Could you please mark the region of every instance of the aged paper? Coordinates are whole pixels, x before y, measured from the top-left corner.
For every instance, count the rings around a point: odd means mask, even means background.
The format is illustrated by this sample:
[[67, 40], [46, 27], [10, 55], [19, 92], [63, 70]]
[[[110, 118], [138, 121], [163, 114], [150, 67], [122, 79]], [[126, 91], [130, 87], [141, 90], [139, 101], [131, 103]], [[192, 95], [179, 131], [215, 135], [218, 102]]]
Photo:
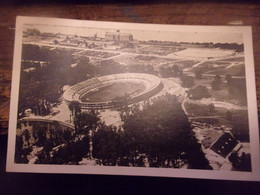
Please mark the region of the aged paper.
[[48, 18], [26, 17], [17, 17], [11, 99], [7, 164], [7, 171], [16, 172], [99, 174], [177, 177], [239, 180], [259, 180], [259, 134], [257, 112], [251, 27], [162, 25], [88, 21]]

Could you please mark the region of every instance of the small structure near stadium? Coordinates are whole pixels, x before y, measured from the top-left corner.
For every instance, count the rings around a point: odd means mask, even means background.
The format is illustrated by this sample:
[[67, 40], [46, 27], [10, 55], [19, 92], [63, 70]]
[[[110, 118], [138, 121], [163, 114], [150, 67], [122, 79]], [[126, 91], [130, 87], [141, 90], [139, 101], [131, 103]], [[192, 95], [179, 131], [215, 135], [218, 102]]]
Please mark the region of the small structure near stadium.
[[160, 79], [154, 75], [137, 73], [123, 73], [121, 74], [116, 74], [103, 76], [86, 80], [75, 85], [71, 87], [65, 91], [63, 96], [66, 103], [73, 101], [78, 101], [83, 109], [87, 109], [91, 108], [96, 109], [103, 109], [117, 107], [137, 102], [142, 101], [155, 95], [163, 89], [163, 85]]

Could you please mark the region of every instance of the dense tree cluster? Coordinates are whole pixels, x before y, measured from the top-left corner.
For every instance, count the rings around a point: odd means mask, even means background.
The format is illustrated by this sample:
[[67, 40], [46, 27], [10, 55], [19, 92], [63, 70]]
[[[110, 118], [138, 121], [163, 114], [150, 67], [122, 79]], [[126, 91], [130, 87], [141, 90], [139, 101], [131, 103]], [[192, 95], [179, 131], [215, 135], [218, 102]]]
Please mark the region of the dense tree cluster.
[[215, 75], [215, 76], [212, 82], [211, 81], [211, 86], [213, 90], [221, 90], [221, 77], [219, 75]]
[[34, 148], [42, 148], [37, 155], [37, 160], [34, 162], [37, 164], [78, 164], [78, 162], [82, 160], [82, 157], [87, 157], [90, 152], [90, 141], [91, 137], [89, 135], [91, 130], [94, 131], [97, 127], [101, 125], [100, 120], [97, 112], [92, 110], [93, 111], [87, 111], [81, 112], [79, 110], [77, 114], [74, 114], [74, 118], [75, 130], [70, 129], [62, 126], [56, 120], [51, 123], [47, 122], [32, 122], [31, 124], [23, 123], [19, 122], [18, 127], [20, 129], [23, 127], [27, 127], [28, 125], [32, 127], [30, 131], [27, 129], [21, 130], [22, 131], [21, 135], [17, 136], [16, 140], [16, 144], [15, 163], [29, 163], [28, 157]]
[[18, 163], [22, 163], [24, 164], [29, 162], [28, 158], [27, 160], [27, 155], [29, 155], [32, 150], [31, 147], [24, 147], [24, 143], [23, 136], [16, 135], [15, 153], [15, 162]]
[[245, 154], [244, 151], [240, 157], [238, 154], [239, 153], [232, 153], [228, 158], [232, 164], [232, 165], [235, 170], [242, 171], [250, 171], [252, 170], [251, 165], [251, 155], [249, 154]]
[[188, 90], [187, 92], [187, 96], [191, 99], [195, 100], [199, 100], [203, 98], [208, 98], [212, 96], [210, 95], [208, 90], [206, 86], [200, 85], [198, 86], [197, 86], [193, 88]]
[[186, 88], [190, 88], [194, 86], [195, 85], [194, 80], [195, 79], [191, 76], [185, 76], [184, 74], [181, 78], [181, 83], [182, 87]]
[[[60, 145], [64, 143], [69, 141], [72, 137], [73, 133], [69, 128], [62, 127], [57, 121], [53, 121], [52, 123], [42, 122], [33, 122], [29, 123], [25, 121], [26, 122], [18, 122], [17, 126], [21, 134], [16, 136], [16, 145], [15, 162], [18, 163], [28, 163], [27, 154], [28, 156], [33, 149], [33, 148], [38, 147], [44, 147], [40, 155], [45, 154], [46, 158], [50, 159], [50, 157], [49, 153], [52, 148]], [[31, 130], [26, 129], [31, 126]]]
[[[89, 59], [85, 57], [78, 59], [77, 67], [72, 67], [71, 64], [77, 60], [73, 58], [71, 51], [65, 50], [51, 50], [46, 47], [41, 47], [32, 45], [28, 45], [24, 44], [23, 49], [22, 59], [26, 61], [23, 62], [23, 68], [29, 68], [31, 63], [32, 67], [36, 69], [36, 71], [21, 71], [21, 76], [19, 100], [19, 113], [23, 113], [26, 109], [30, 108], [34, 114], [39, 115], [48, 115], [51, 111], [51, 103], [58, 103], [63, 91], [63, 85], [73, 85], [84, 80], [94, 77], [97, 73], [96, 74], [96, 69], [93, 65], [89, 63]], [[46, 62], [43, 66], [38, 62], [42, 60]]]
[[174, 96], [168, 94], [166, 95], [155, 99], [151, 102], [147, 101], [142, 109], [137, 105], [130, 108], [124, 108], [121, 112], [121, 116], [124, 122], [123, 129], [116, 130], [111, 127], [104, 127], [95, 133], [93, 139], [93, 157], [98, 158], [99, 163], [106, 165], [142, 166], [147, 165], [151, 167], [172, 167], [179, 168], [186, 165], [190, 168], [206, 169], [210, 168], [208, 162], [205, 158], [201, 150], [200, 146], [197, 142], [192, 131], [191, 131], [187, 117], [182, 109], [181, 105]]
[[162, 66], [159, 68], [159, 72], [161, 76], [162, 77], [166, 78], [171, 77], [178, 77], [182, 78], [183, 74], [183, 70], [181, 68], [180, 69], [178, 65], [174, 64], [174, 65], [170, 67], [171, 66], [166, 67], [168, 66], [164, 67], [166, 66]]
[[197, 69], [196, 71], [195, 69], [194, 75], [195, 73], [195, 78], [198, 79], [202, 79], [202, 70], [201, 69]]
[[38, 155], [38, 157], [35, 163], [36, 164], [78, 164], [78, 162], [82, 160], [82, 157], [89, 153], [89, 137], [87, 136], [81, 136], [81, 138], [77, 139], [76, 140], [74, 135], [71, 140], [63, 144], [58, 148], [53, 149], [53, 145], [51, 141], [49, 140], [45, 143], [44, 148]]
[[61, 129], [59, 123], [55, 122], [49, 125], [34, 123], [32, 132], [24, 130], [21, 136], [17, 140], [16, 162], [24, 163], [28, 163], [27, 155], [32, 151], [33, 146], [44, 148], [39, 153], [35, 163], [40, 164], [77, 164], [84, 158], [94, 158], [98, 164], [114, 166], [136, 166], [140, 167], [144, 166], [155, 167], [169, 167], [180, 168], [184, 166], [189, 168], [198, 169], [210, 169], [209, 164], [201, 150], [201, 147], [194, 136], [189, 124], [188, 119], [176, 97], [167, 93], [166, 95], [145, 102], [142, 108], [137, 104], [131, 107], [126, 106], [121, 109], [120, 114], [124, 123], [122, 127], [108, 126], [101, 122], [97, 112], [93, 110], [83, 112], [77, 108], [77, 103], [72, 103], [71, 109], [75, 126], [75, 131]]

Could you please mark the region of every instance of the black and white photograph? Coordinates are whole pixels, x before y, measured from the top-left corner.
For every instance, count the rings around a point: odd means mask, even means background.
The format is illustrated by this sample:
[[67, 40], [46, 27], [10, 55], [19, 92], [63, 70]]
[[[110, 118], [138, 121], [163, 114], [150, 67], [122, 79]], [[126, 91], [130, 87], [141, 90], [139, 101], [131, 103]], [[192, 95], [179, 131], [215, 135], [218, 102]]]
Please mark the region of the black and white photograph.
[[246, 26], [194, 26], [143, 24], [88, 21], [50, 18], [18, 17], [16, 25], [15, 50], [14, 54], [8, 146], [7, 171], [14, 172], [72, 173], [87, 174], [125, 175], [198, 178], [238, 180], [260, 180], [259, 163], [259, 137], [251, 28]]

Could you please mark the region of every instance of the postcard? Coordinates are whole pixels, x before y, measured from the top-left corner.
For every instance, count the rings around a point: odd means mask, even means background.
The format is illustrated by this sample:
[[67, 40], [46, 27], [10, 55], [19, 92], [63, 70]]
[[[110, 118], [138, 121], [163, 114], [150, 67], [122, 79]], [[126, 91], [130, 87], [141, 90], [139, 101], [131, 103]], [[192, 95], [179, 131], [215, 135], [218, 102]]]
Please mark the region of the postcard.
[[170, 177], [197, 178], [260, 181], [259, 138], [256, 93], [251, 26], [197, 26], [107, 22], [18, 16], [16, 23], [15, 44], [12, 81], [7, 163], [7, 172], [60, 173]]

